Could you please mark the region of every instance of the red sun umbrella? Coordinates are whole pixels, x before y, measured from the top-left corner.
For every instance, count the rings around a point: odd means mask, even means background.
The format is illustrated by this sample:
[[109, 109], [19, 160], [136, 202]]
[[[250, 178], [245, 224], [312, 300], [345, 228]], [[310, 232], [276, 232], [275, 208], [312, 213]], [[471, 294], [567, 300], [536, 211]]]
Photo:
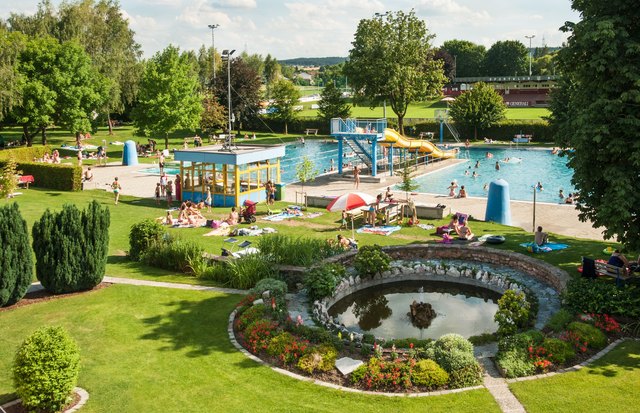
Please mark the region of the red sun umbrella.
[[371, 204], [376, 202], [376, 198], [372, 196], [365, 193], [359, 192], [351, 192], [340, 196], [335, 199], [327, 206], [327, 210], [332, 212], [339, 211], [347, 210], [348, 211], [352, 209]]

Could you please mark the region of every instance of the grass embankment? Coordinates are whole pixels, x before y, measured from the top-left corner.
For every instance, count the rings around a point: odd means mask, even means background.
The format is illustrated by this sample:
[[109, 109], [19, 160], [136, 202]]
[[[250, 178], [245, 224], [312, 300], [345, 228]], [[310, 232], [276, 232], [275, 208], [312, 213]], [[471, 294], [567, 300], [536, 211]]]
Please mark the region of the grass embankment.
[[[166, 215], [166, 203], [157, 206], [154, 199], [123, 196], [118, 206], [113, 205], [113, 196], [110, 192], [99, 190], [79, 192], [63, 192], [35, 189], [23, 190], [23, 194], [15, 199], [30, 228], [48, 207], [59, 211], [64, 203], [72, 203], [83, 209], [93, 199], [110, 208], [111, 214], [109, 253], [107, 269], [107, 275], [122, 277], [192, 283], [205, 282], [192, 277], [145, 266], [128, 260], [125, 253], [129, 249], [128, 238], [131, 225], [146, 218], [154, 219]], [[262, 219], [267, 213], [265, 203], [259, 203], [258, 208], [257, 224], [261, 227], [272, 227], [280, 233], [297, 237], [310, 237], [324, 239], [333, 239], [340, 233], [351, 236], [351, 231], [339, 231], [340, 213], [331, 213], [319, 208], [309, 208], [308, 212], [322, 212], [321, 216], [311, 219], [296, 218], [280, 222], [270, 222]], [[605, 245], [601, 242], [551, 234], [555, 242], [566, 243], [570, 245], [568, 249], [542, 254], [536, 254], [535, 257], [566, 270], [571, 274], [576, 274], [576, 268], [583, 256], [603, 257], [602, 252]], [[370, 234], [356, 234], [360, 245], [376, 244], [381, 245], [398, 245], [431, 242], [442, 239], [435, 235], [435, 230], [424, 230], [418, 227], [403, 227], [401, 231], [396, 232], [389, 236]], [[475, 221], [470, 224], [478, 236], [486, 234], [502, 234], [508, 239], [504, 244], [490, 247], [516, 251], [529, 254], [518, 244], [531, 241], [531, 234], [519, 228], [480, 221]], [[203, 237], [210, 229], [204, 228], [172, 228], [168, 230], [174, 235], [196, 242], [208, 252], [218, 254], [223, 246], [228, 248], [229, 244], [223, 242], [225, 236]], [[226, 218], [230, 208], [214, 208], [211, 213], [203, 211], [205, 216], [210, 219]], [[449, 220], [422, 220], [437, 226], [445, 224]], [[244, 239], [255, 242], [257, 237], [237, 237], [241, 243]], [[279, 202], [272, 209], [281, 209], [289, 203]], [[14, 201], [0, 201], [1, 204]], [[239, 226], [246, 227], [246, 223]]]
[[257, 364], [235, 350], [227, 338], [227, 317], [240, 297], [215, 293], [117, 285], [77, 296], [40, 303], [0, 313], [0, 403], [12, 399], [14, 390], [11, 381], [11, 367], [16, 347], [34, 330], [43, 325], [63, 325], [79, 344], [82, 357], [79, 384], [91, 394], [83, 412], [332, 412], [356, 411], [379, 412], [499, 412], [497, 405], [486, 389], [437, 397], [419, 398], [392, 398], [354, 394], [332, 390], [289, 378]]
[[527, 412], [533, 413], [556, 412], [579, 412], [583, 413], [610, 412], [635, 412], [639, 411], [638, 403], [639, 397], [637, 392], [640, 387], [640, 342], [627, 341], [619, 346], [592, 365], [575, 372], [567, 373], [543, 379], [515, 383], [510, 385], [511, 389], [524, 406]]

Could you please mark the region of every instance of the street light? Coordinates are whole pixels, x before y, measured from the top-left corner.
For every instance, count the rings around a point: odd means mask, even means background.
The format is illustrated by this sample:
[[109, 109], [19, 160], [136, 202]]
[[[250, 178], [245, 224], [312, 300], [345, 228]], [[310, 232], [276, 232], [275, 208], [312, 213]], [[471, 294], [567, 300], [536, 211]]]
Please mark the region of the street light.
[[235, 51], [235, 49], [230, 51], [226, 49], [222, 51], [222, 60], [227, 62], [227, 66], [228, 88], [228, 132], [231, 136], [232, 126], [232, 111], [231, 94], [230, 71], [230, 65], [231, 57]]
[[212, 39], [212, 51], [213, 67], [213, 71], [212, 90], [215, 86], [216, 69], [215, 64], [215, 47], [214, 34], [214, 30], [219, 27], [219, 24], [211, 24], [207, 26], [211, 29]]
[[529, 50], [529, 76], [533, 75], [532, 74], [532, 40], [535, 36], [536, 35], [531, 35], [529, 36], [525, 35], [524, 37], [528, 39], [529, 39], [529, 45], [530, 43]]

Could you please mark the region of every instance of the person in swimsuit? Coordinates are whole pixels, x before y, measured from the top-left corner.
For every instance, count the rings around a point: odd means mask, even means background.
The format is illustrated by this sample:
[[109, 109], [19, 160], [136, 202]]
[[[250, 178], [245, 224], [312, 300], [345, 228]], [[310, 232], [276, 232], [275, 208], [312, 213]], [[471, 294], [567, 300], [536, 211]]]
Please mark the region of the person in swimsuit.
[[115, 199], [115, 205], [117, 205], [119, 200], [119, 197], [121, 189], [122, 189], [117, 177], [116, 177], [111, 185], [112, 189], [114, 193]]

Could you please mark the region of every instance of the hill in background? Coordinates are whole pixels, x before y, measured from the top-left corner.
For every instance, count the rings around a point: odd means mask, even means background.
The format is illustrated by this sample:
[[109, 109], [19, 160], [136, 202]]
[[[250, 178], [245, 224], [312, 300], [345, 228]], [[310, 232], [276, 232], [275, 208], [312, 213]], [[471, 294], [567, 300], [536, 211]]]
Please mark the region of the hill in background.
[[279, 60], [279, 63], [283, 65], [298, 66], [323, 66], [334, 65], [345, 61], [348, 59], [345, 57], [304, 57], [299, 58], [295, 58], [291, 59]]

